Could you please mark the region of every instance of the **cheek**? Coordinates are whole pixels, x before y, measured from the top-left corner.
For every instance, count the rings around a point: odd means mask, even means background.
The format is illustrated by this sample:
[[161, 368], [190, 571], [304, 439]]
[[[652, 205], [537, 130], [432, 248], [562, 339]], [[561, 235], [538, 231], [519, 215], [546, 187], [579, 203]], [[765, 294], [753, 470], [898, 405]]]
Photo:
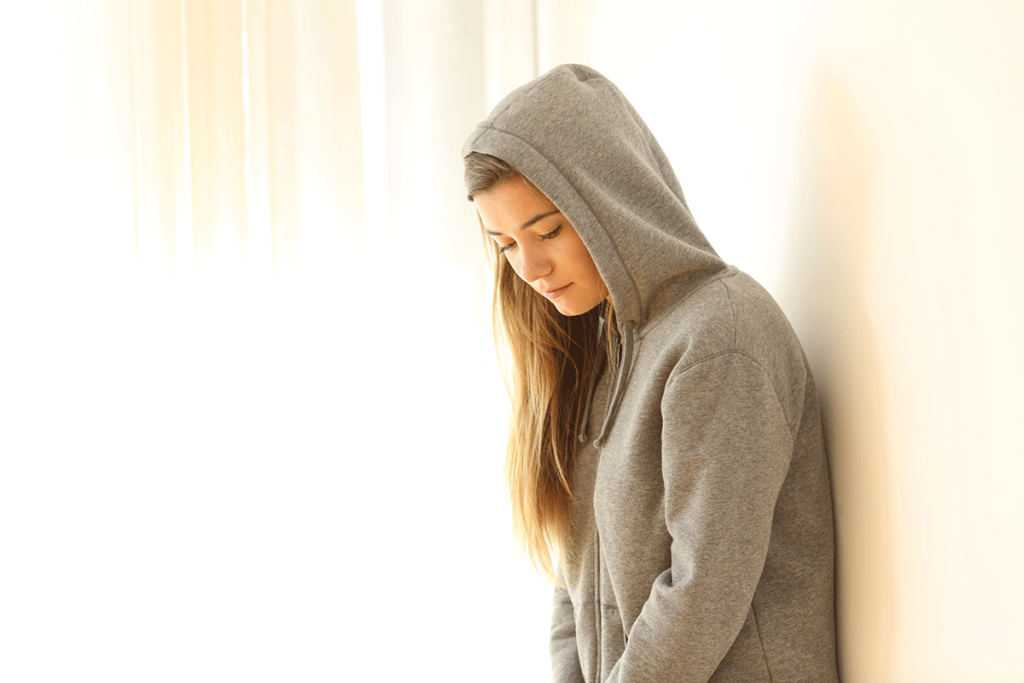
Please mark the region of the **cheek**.
[[597, 276], [597, 269], [589, 252], [584, 245], [580, 242], [573, 255], [573, 260], [578, 266], [579, 272], [589, 275]]
[[509, 267], [513, 270], [516, 275], [521, 277], [520, 275], [519, 260], [512, 255], [511, 252], [506, 252], [500, 255], [504, 258]]

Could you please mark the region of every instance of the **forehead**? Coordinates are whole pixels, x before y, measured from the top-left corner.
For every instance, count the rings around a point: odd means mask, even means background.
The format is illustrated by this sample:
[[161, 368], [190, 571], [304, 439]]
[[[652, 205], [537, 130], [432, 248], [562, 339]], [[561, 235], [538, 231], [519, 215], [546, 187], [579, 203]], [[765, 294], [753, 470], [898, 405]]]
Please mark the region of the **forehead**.
[[539, 215], [546, 214], [556, 210], [555, 205], [542, 193], [520, 176], [497, 185], [474, 196], [474, 203], [486, 230], [508, 234], [512, 234], [523, 225]]

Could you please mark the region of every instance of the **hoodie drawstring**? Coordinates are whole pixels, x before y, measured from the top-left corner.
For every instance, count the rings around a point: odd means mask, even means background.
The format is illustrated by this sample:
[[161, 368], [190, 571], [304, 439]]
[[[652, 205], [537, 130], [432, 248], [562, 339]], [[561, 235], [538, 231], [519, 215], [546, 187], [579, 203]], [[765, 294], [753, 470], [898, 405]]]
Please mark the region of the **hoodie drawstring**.
[[[608, 408], [599, 434], [594, 443], [595, 448], [602, 448], [607, 439], [629, 380], [636, 356], [637, 350], [637, 328], [635, 323], [627, 322], [622, 325], [620, 340], [622, 354], [619, 360], [613, 390], [608, 402]], [[595, 386], [597, 364], [595, 364], [590, 383], [591, 387], [582, 421], [579, 438], [582, 443], [587, 440], [587, 430]]]
[[[580, 423], [580, 429], [578, 437], [581, 443], [586, 442], [588, 438], [588, 426], [593, 398], [596, 388], [596, 383], [598, 371], [600, 364], [595, 359], [592, 364], [588, 386], [588, 393], [583, 414]], [[597, 338], [601, 339], [604, 323], [604, 318], [600, 316], [598, 324]]]
[[607, 439], [612, 425], [617, 414], [618, 409], [632, 370], [636, 355], [637, 346], [636, 341], [637, 332], [635, 324], [631, 322], [623, 323], [621, 338], [624, 342], [621, 360], [618, 365], [618, 371], [613, 391], [609, 401], [609, 407], [600, 433], [594, 444], [596, 448], [601, 448]]

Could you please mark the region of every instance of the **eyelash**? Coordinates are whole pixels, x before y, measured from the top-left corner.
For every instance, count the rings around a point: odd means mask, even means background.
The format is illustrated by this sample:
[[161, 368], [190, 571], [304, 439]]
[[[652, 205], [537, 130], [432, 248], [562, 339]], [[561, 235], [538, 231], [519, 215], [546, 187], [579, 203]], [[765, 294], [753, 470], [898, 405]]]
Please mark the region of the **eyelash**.
[[[558, 236], [562, 229], [562, 226], [559, 226], [552, 231], [548, 233], [539, 236], [541, 240], [551, 239]], [[512, 242], [499, 248], [499, 254], [503, 253], [514, 246], [516, 242]]]

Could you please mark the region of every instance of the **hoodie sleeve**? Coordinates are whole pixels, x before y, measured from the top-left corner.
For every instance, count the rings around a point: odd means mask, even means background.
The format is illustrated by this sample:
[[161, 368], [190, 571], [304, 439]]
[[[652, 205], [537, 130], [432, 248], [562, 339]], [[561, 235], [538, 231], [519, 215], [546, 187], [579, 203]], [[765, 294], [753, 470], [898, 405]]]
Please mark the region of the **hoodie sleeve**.
[[560, 567], [555, 571], [560, 585], [554, 586], [553, 609], [550, 642], [553, 683], [585, 683], [578, 654], [576, 639], [576, 631], [574, 611]]
[[[629, 633], [625, 651], [607, 679], [610, 683], [707, 682], [723, 662], [738, 636], [757, 638], [757, 622], [751, 604], [767, 555], [775, 504], [790, 462], [794, 439], [782, 407], [764, 368], [742, 352], [727, 352], [673, 372], [662, 400], [662, 475], [664, 480], [666, 525], [671, 535], [671, 567], [656, 578], [648, 598]], [[767, 681], [766, 661], [743, 664], [762, 670]]]

